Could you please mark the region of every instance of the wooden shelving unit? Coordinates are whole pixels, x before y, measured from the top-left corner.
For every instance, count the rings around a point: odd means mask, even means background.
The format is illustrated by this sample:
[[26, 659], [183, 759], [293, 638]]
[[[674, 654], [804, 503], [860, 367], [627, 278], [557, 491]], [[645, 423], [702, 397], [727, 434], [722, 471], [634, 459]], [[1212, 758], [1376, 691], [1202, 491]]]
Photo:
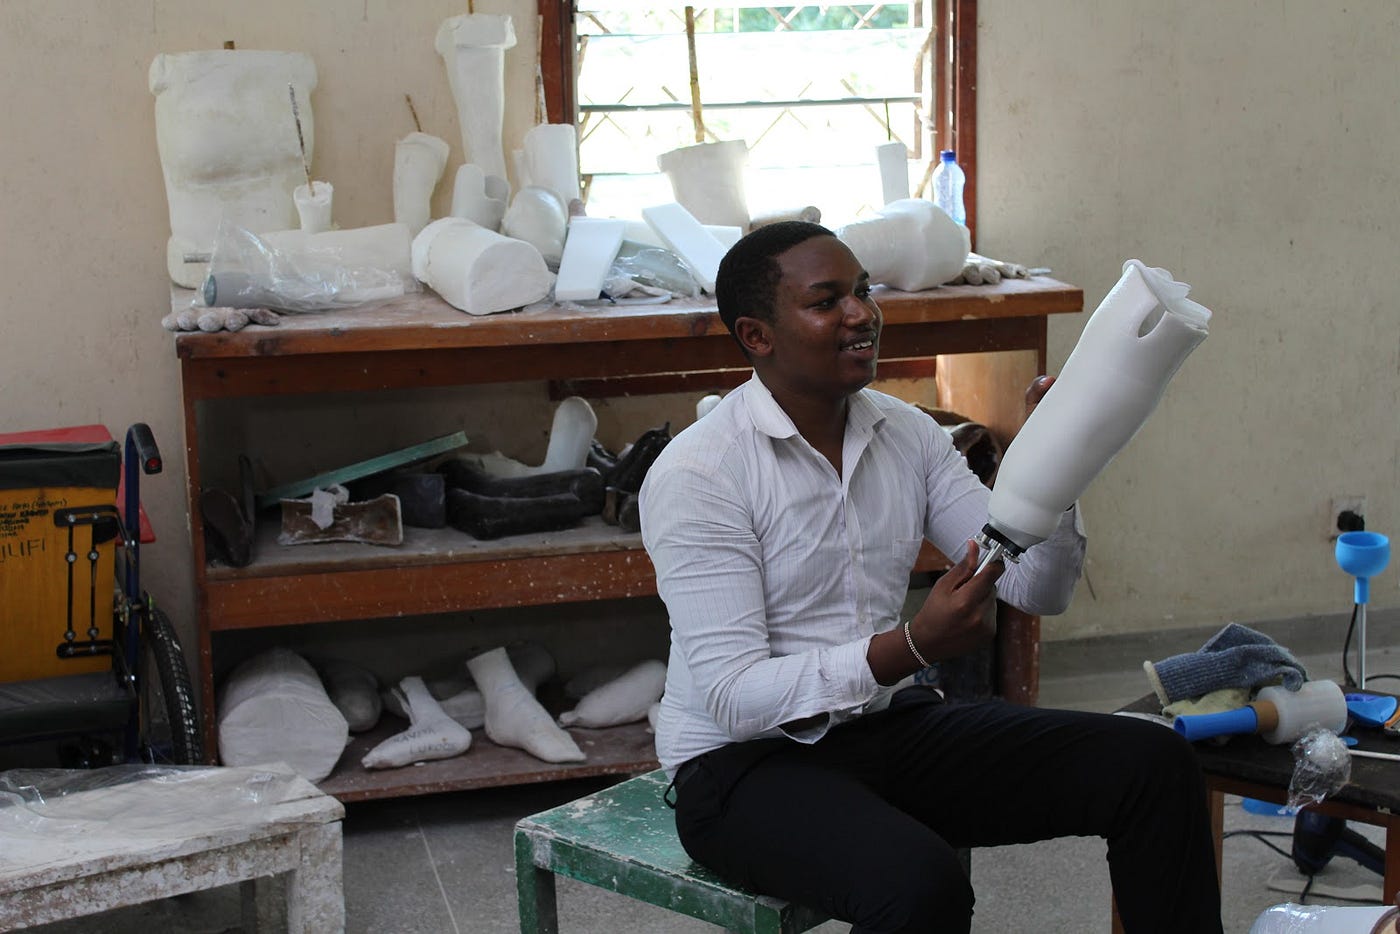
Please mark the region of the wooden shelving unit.
[[[199, 424], [210, 401], [335, 392], [367, 392], [539, 380], [602, 391], [611, 382], [654, 390], [729, 386], [745, 362], [711, 306], [697, 300], [654, 306], [589, 307], [544, 305], [487, 317], [466, 316], [425, 291], [376, 308], [286, 317], [278, 328], [176, 335], [181, 370], [189, 505], [194, 556], [201, 707], [208, 749], [214, 750], [214, 633], [311, 624], [655, 595], [654, 573], [638, 538], [592, 518], [574, 530], [480, 542], [453, 530], [406, 529], [406, 543], [394, 550], [361, 545], [278, 546], [264, 537], [252, 565], [237, 570], [208, 563], [198, 505], [204, 460], [238, 453], [204, 448]], [[1046, 316], [1081, 311], [1082, 291], [1054, 280], [1041, 278], [976, 287], [954, 286], [917, 294], [876, 289], [885, 320], [881, 341], [881, 361], [936, 361], [941, 404], [966, 414], [1009, 438], [1020, 424], [1024, 388], [1045, 366]], [[651, 736], [642, 725], [570, 732], [590, 756], [585, 763], [549, 765], [516, 750], [497, 748], [476, 731], [472, 750], [456, 759], [372, 773], [359, 769], [359, 757], [398, 721], [356, 738], [322, 788], [345, 801], [639, 771], [655, 767]], [[1025, 686], [1013, 699], [1035, 700], [1038, 619], [1012, 613], [1001, 620], [998, 651], [1003, 682]], [[920, 565], [931, 569], [943, 560], [929, 549]], [[176, 293], [173, 305], [188, 305], [189, 293]]]

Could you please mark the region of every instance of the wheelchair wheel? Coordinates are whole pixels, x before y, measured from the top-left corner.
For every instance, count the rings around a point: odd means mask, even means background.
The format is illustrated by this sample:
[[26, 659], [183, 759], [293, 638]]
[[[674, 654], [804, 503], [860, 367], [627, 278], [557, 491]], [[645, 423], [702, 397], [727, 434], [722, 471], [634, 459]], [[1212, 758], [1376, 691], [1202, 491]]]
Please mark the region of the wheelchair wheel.
[[167, 615], [157, 607], [150, 605], [142, 640], [141, 705], [142, 757], [151, 762], [188, 765], [204, 763], [203, 746], [192, 686], [184, 656], [173, 627]]

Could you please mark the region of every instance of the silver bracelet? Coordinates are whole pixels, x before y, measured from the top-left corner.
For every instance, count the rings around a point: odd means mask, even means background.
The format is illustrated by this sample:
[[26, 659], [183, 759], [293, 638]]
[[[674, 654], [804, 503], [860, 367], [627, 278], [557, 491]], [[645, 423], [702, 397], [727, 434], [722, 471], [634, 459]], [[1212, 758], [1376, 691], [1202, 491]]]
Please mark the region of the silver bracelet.
[[926, 668], [930, 667], [930, 663], [926, 661], [917, 648], [911, 634], [910, 625], [913, 619], [904, 621], [903, 627], [903, 631], [906, 643], [910, 651], [922, 668]]

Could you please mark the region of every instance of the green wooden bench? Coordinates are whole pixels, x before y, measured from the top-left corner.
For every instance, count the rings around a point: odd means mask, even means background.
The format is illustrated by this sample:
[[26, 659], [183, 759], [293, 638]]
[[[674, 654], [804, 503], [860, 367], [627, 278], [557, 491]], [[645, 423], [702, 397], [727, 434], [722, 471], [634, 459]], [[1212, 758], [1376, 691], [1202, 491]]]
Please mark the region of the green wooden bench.
[[521, 934], [555, 934], [558, 930], [554, 876], [562, 875], [720, 926], [726, 930], [762, 934], [797, 934], [829, 919], [823, 914], [785, 901], [735, 888], [690, 859], [675, 834], [673, 811], [661, 800], [669, 781], [659, 769], [517, 822], [515, 832], [515, 852]]

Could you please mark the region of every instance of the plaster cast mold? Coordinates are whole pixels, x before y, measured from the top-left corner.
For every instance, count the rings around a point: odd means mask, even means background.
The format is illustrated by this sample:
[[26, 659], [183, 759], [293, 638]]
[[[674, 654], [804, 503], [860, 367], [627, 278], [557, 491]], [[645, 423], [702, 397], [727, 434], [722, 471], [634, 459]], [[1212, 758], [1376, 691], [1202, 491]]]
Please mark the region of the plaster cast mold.
[[713, 294], [718, 268], [726, 250], [717, 238], [705, 230], [694, 216], [680, 204], [672, 203], [642, 209], [642, 216], [666, 246], [681, 258], [704, 290]]
[[616, 219], [575, 217], [570, 220], [555, 287], [556, 302], [597, 300], [622, 242], [625, 222]]
[[549, 762], [585, 761], [585, 756], [570, 735], [558, 726], [515, 673], [505, 648], [496, 648], [470, 659], [466, 664], [485, 701], [485, 733], [497, 745], [522, 749], [539, 759]]
[[509, 200], [511, 188], [505, 179], [484, 174], [480, 166], [465, 164], [459, 167], [455, 176], [451, 215], [468, 220], [492, 231], [499, 231]]
[[922, 199], [904, 199], [885, 205], [875, 217], [843, 226], [833, 232], [847, 245], [869, 273], [872, 282], [907, 291], [918, 291], [936, 287], [961, 275], [970, 247], [969, 232], [929, 201]]
[[171, 230], [167, 248], [167, 265], [172, 282], [187, 288], [197, 288], [204, 279], [208, 259], [186, 260], [186, 256], [206, 257], [212, 252], [220, 217], [255, 233], [292, 228], [299, 223], [291, 192], [308, 180], [289, 100], [289, 84], [302, 103], [300, 117], [308, 162], [314, 146], [314, 123], [309, 101], [317, 82], [315, 65], [305, 53], [266, 51], [212, 50], [156, 55], [149, 70], [149, 89], [155, 97], [156, 139], [165, 182]]
[[396, 143], [393, 179], [394, 222], [405, 225], [414, 236], [431, 221], [431, 197], [445, 169], [449, 151], [448, 143], [438, 137], [420, 132], [412, 132]]
[[504, 108], [504, 52], [517, 44], [511, 16], [470, 13], [449, 18], [440, 25], [435, 41], [436, 52], [443, 58], [459, 117], [465, 162], [480, 166], [485, 174], [507, 178], [502, 139]]
[[700, 223], [739, 227], [746, 231], [749, 227], [750, 217], [744, 190], [744, 171], [748, 154], [747, 146], [741, 139], [683, 147], [661, 154], [657, 159], [658, 166], [669, 178], [676, 201], [687, 209]]
[[415, 239], [412, 249], [412, 261], [415, 274], [451, 305], [470, 314], [482, 315], [511, 310], [546, 298], [553, 283], [553, 277], [538, 250], [528, 242], [503, 236], [460, 218], [443, 218], [429, 224]]
[[502, 219], [501, 230], [502, 234], [533, 244], [551, 268], [557, 268], [562, 256], [568, 220], [567, 206], [552, 190], [539, 187], [527, 187], [521, 189], [512, 200]]

